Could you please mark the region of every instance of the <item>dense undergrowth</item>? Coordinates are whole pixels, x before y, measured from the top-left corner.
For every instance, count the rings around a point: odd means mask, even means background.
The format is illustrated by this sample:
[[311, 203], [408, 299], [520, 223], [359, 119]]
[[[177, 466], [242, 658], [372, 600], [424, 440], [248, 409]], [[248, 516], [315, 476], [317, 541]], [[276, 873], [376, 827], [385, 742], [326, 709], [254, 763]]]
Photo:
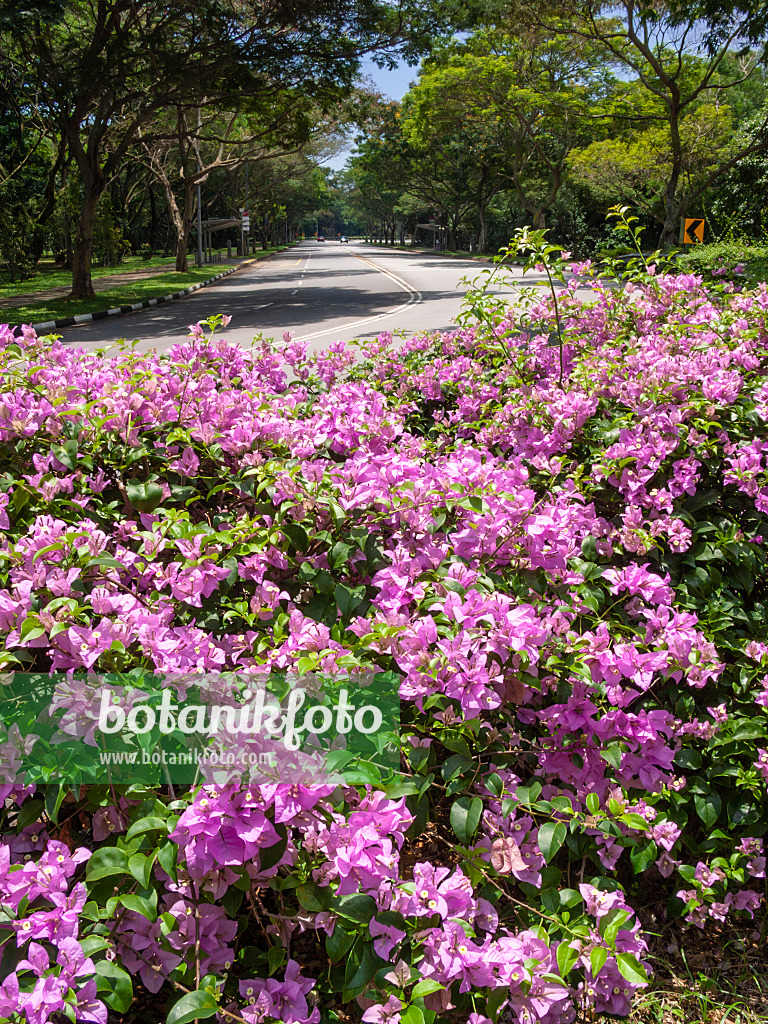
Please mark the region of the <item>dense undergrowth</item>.
[[376, 1024], [511, 1021], [562, 1024], [594, 1014], [625, 1015], [649, 978], [645, 925], [715, 930], [730, 924], [763, 935], [768, 758], [768, 289], [705, 288], [697, 277], [634, 270], [617, 288], [598, 284], [588, 303], [574, 295], [590, 267], [567, 267], [542, 249], [548, 267], [569, 280], [554, 299], [531, 293], [512, 311], [473, 299], [474, 316], [459, 331], [396, 343], [385, 334], [363, 351], [339, 345], [311, 359], [300, 342], [243, 350], [197, 329], [165, 356], [85, 353], [27, 331], [0, 337], [3, 393], [0, 397], [0, 624], [5, 672], [71, 673], [73, 707], [87, 671], [124, 673], [395, 672], [400, 682], [402, 777], [342, 787], [271, 784], [190, 790], [29, 787], [14, 782], [14, 735], [5, 742], [0, 880], [0, 1019], [31, 1022], [166, 1019], [172, 1024], [217, 1016], [223, 1023], [364, 1021]]

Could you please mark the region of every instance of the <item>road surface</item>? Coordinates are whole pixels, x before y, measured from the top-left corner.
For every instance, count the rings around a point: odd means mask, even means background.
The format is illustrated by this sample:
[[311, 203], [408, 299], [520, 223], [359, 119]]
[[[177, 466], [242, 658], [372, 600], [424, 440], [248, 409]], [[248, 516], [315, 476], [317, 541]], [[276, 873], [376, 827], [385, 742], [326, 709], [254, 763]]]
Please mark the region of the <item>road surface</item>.
[[[449, 330], [456, 326], [456, 320], [466, 288], [460, 282], [463, 277], [475, 278], [491, 265], [419, 252], [410, 253], [358, 243], [318, 242], [310, 239], [289, 250], [252, 265], [178, 301], [136, 313], [59, 330], [63, 342], [91, 348], [140, 339], [137, 349], [163, 351], [188, 337], [188, 326], [219, 312], [233, 317], [223, 336], [244, 346], [251, 346], [257, 337], [281, 340], [284, 331], [311, 342], [310, 350], [324, 349], [336, 340], [371, 339], [386, 331], [404, 330], [408, 336], [424, 331]], [[525, 283], [543, 280], [540, 275], [528, 275]]]

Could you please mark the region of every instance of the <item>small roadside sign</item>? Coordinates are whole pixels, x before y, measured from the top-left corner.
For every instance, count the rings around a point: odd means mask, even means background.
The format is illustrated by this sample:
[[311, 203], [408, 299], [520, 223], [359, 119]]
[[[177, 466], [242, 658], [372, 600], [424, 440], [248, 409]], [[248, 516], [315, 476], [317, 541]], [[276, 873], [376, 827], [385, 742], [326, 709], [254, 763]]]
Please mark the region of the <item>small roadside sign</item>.
[[250, 218], [248, 215], [244, 215], [242, 219], [242, 229], [243, 233], [247, 233], [250, 229]]
[[682, 239], [683, 243], [690, 244], [703, 243], [704, 236], [705, 220], [702, 218], [686, 218], [684, 222], [683, 238]]

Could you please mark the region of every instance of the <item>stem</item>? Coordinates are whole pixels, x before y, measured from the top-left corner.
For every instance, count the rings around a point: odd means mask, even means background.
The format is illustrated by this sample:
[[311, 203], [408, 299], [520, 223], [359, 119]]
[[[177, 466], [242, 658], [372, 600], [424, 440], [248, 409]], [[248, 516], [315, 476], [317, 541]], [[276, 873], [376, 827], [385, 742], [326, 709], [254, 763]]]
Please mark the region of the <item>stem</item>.
[[559, 345], [560, 368], [559, 387], [563, 390], [564, 360], [563, 343], [559, 307], [552, 277], [548, 264], [545, 259], [543, 265], [548, 278], [550, 290], [552, 295], [556, 320]]

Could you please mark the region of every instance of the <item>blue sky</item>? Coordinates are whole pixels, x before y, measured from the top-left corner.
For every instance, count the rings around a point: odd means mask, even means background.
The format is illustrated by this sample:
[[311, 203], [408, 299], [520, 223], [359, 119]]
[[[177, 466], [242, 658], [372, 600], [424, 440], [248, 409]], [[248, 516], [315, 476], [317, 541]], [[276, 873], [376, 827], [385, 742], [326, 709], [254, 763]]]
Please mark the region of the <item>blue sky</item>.
[[[370, 60], [365, 60], [363, 64], [363, 74], [372, 80], [377, 87], [387, 96], [391, 99], [400, 100], [408, 90], [410, 83], [416, 80], [418, 72], [418, 66], [410, 67], [404, 63], [391, 71], [380, 69]], [[336, 170], [341, 169], [344, 165], [349, 154], [349, 149], [330, 160], [324, 165]]]

